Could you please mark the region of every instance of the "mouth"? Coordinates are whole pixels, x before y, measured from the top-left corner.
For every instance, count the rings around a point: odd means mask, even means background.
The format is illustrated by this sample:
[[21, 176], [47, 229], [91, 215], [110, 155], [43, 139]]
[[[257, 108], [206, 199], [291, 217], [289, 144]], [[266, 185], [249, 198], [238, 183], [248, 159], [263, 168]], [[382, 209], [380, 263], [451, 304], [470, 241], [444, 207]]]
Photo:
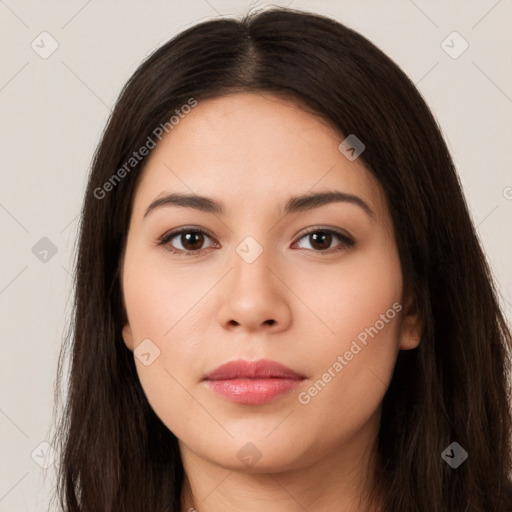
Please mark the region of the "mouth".
[[257, 361], [236, 360], [223, 364], [205, 376], [203, 380], [213, 392], [232, 402], [249, 405], [260, 405], [271, 401], [284, 394], [292, 392], [306, 377], [281, 364], [274, 361], [262, 359]]

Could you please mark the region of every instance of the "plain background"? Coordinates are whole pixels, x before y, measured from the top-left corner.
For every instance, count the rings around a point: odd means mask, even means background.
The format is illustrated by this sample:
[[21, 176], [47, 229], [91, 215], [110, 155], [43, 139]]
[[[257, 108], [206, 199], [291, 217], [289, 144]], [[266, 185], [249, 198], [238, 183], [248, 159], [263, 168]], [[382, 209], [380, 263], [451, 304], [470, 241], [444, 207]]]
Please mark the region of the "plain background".
[[[81, 204], [92, 155], [119, 92], [141, 61], [175, 34], [196, 23], [216, 16], [239, 16], [250, 9], [271, 3], [220, 0], [160, 1], [34, 1], [0, 0], [0, 108], [2, 149], [0, 153], [0, 220], [1, 232], [0, 303], [2, 346], [0, 392], [0, 512], [48, 510], [48, 495], [54, 484], [55, 463], [44, 470], [36, 461], [50, 462], [52, 453], [43, 443], [49, 438], [57, 357], [65, 328], [69, 321], [72, 260]], [[475, 225], [493, 270], [508, 319], [512, 318], [512, 35], [512, 0], [451, 1], [396, 0], [392, 1], [285, 1], [272, 3], [329, 15], [357, 30], [386, 52], [414, 81], [436, 116], [456, 163]], [[39, 36], [45, 30], [58, 42], [58, 49], [45, 60], [31, 47], [32, 41], [41, 51], [51, 49], [49, 36]], [[456, 30], [470, 46], [455, 59], [442, 48], [462, 49], [463, 40], [448, 36]]]

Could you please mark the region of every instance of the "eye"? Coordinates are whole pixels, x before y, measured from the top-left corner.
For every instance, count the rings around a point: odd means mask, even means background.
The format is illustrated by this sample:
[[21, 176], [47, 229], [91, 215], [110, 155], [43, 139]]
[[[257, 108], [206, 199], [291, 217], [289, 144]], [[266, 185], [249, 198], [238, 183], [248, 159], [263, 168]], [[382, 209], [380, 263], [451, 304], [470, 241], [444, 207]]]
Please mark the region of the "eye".
[[[318, 252], [322, 253], [329, 252], [338, 252], [351, 247], [355, 244], [355, 241], [345, 234], [333, 229], [315, 228], [302, 235], [298, 243], [305, 238], [309, 242], [314, 252]], [[341, 243], [332, 247], [331, 246], [332, 242], [338, 239]]]
[[[165, 246], [170, 252], [181, 255], [192, 256], [196, 255], [205, 250], [204, 245], [206, 239], [212, 240], [212, 238], [208, 233], [201, 229], [191, 228], [183, 228], [163, 235], [159, 240], [157, 245]], [[297, 243], [304, 239], [308, 241], [313, 251], [320, 253], [325, 253], [338, 252], [352, 247], [356, 242], [345, 234], [336, 230], [324, 228], [316, 228], [303, 234]], [[332, 248], [332, 243], [337, 239], [340, 243]], [[219, 244], [214, 243], [206, 247], [207, 250]], [[305, 247], [298, 247], [302, 249]]]
[[203, 246], [206, 238], [211, 240], [211, 238], [204, 230], [188, 228], [184, 228], [164, 235], [159, 240], [158, 245], [162, 245], [167, 247], [169, 251], [180, 254], [191, 255], [197, 254], [204, 249]]

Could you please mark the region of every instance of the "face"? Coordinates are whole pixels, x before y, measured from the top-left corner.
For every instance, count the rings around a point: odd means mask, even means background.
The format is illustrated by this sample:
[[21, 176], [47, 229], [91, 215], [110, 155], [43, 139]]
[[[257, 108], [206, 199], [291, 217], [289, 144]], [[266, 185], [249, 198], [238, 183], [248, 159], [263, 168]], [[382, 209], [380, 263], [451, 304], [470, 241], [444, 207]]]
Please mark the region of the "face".
[[[260, 471], [305, 467], [326, 456], [376, 435], [380, 419], [380, 405], [391, 379], [398, 350], [417, 347], [420, 331], [412, 300], [404, 295], [402, 274], [389, 210], [380, 186], [358, 159], [350, 160], [338, 148], [343, 138], [320, 118], [285, 100], [262, 94], [243, 93], [199, 102], [151, 152], [136, 192], [122, 264], [122, 290], [128, 320], [122, 335], [134, 358], [142, 387], [155, 413], [179, 440], [181, 449], [221, 467]], [[276, 361], [295, 373], [281, 373], [271, 366], [240, 366], [241, 374], [217, 375], [218, 380], [205, 380], [220, 364], [236, 361]], [[192, 200], [171, 201], [170, 194], [192, 195]]]

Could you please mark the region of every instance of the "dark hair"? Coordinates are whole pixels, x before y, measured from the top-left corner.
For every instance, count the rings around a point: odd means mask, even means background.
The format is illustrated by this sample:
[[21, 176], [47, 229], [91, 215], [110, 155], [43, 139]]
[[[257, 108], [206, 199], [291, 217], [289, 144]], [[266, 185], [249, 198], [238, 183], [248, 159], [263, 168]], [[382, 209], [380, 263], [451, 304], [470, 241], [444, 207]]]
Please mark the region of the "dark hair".
[[[120, 331], [126, 320], [119, 280], [119, 262], [125, 243], [134, 195], [146, 158], [139, 162], [98, 199], [98, 192], [160, 126], [164, 126], [174, 112], [193, 98], [197, 101], [243, 91], [268, 92], [291, 99], [327, 120], [341, 134], [355, 134], [367, 147], [359, 157], [383, 188], [390, 208], [406, 289], [413, 293], [425, 323], [419, 348], [399, 352], [391, 383], [384, 398], [378, 442], [375, 494], [382, 497], [385, 512], [512, 511], [511, 458], [511, 419], [509, 382], [511, 333], [500, 310], [489, 267], [471, 221], [452, 159], [431, 111], [411, 81], [392, 60], [360, 34], [327, 17], [288, 9], [275, 8], [247, 14], [243, 19], [215, 19], [192, 26], [159, 48], [140, 65], [123, 89], [95, 154], [82, 211], [75, 275], [74, 319], [66, 340], [71, 353], [68, 395], [54, 441], [61, 453], [58, 486], [60, 504], [66, 512], [179, 511], [184, 473], [176, 436], [156, 417], [141, 388], [132, 354], [123, 343]], [[469, 459], [453, 470], [440, 455], [454, 440], [469, 452]], [[58, 382], [62, 379], [66, 342], [59, 357]]]

